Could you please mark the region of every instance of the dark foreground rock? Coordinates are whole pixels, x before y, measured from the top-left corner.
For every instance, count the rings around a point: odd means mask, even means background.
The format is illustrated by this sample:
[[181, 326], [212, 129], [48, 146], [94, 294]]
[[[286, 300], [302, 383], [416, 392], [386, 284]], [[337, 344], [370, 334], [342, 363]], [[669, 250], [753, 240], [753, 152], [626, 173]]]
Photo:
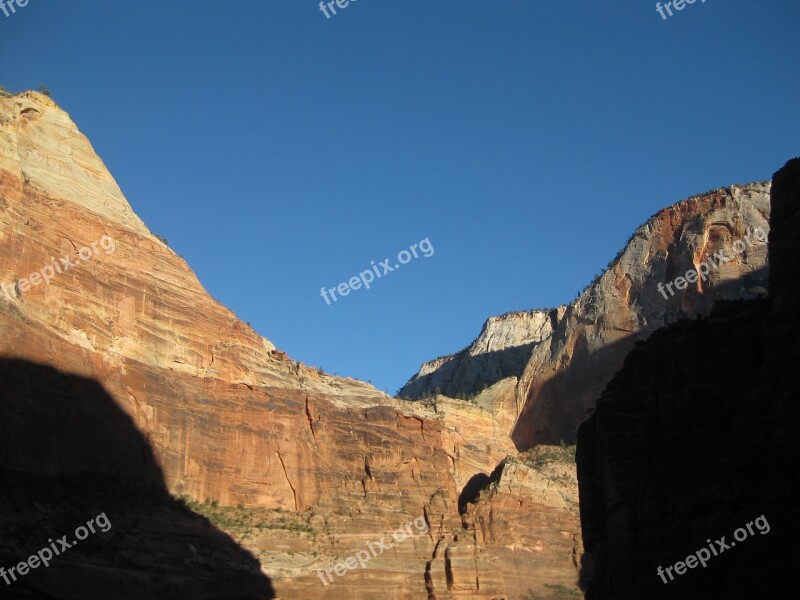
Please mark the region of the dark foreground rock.
[[[719, 304], [708, 319], [681, 322], [653, 334], [645, 343], [639, 343], [601, 397], [593, 415], [579, 429], [577, 456], [582, 526], [586, 553], [583, 567], [590, 600], [633, 599], [794, 598], [794, 569], [800, 565], [800, 551], [795, 537], [800, 530], [800, 471], [798, 463], [800, 448], [798, 292], [800, 272], [800, 159], [794, 159], [773, 176], [769, 264], [770, 300]], [[730, 547], [691, 569], [674, 565], [704, 548], [719, 549]], [[665, 569], [663, 580], [656, 570]]]

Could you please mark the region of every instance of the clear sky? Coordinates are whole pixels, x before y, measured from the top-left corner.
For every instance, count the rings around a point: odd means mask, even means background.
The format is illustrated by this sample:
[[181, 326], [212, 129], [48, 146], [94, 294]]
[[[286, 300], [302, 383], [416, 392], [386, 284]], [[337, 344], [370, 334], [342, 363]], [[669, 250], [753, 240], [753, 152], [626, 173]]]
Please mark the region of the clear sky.
[[[425, 359], [456, 351], [471, 342], [489, 315], [568, 303], [616, 253], [635, 228], [661, 207], [711, 188], [769, 178], [788, 158], [800, 154], [800, 1], [791, 0], [699, 0], [663, 21], [651, 1], [637, 0], [356, 0], [328, 20], [314, 0], [71, 0], [32, 0], [7, 18], [0, 11], [0, 83], [15, 92], [45, 84], [95, 146], [141, 219], [186, 259], [210, 293], [297, 360], [367, 380], [393, 394]], [[384, 260], [427, 237], [435, 254], [419, 258], [329, 306], [319, 293]]]

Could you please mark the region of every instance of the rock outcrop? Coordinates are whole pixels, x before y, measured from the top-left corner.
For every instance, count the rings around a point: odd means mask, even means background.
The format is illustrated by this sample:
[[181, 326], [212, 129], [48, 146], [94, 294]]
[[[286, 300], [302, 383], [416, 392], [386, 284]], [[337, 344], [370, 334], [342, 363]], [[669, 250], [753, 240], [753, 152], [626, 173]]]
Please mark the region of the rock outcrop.
[[[149, 232], [133, 212], [109, 173], [65, 112], [43, 95], [32, 92], [0, 96], [0, 359], [21, 361], [99, 386], [123, 419], [110, 419], [99, 444], [99, 426], [89, 428], [72, 403], [47, 402], [35, 396], [16, 404], [1, 380], [0, 472], [37, 479], [17, 492], [3, 486], [14, 500], [0, 506], [29, 506], [24, 526], [10, 532], [13, 516], [2, 515], [2, 535], [15, 542], [1, 549], [3, 564], [12, 565], [39, 548], [39, 541], [62, 530], [35, 530], [35, 515], [41, 510], [54, 524], [73, 520], [81, 507], [106, 506], [111, 523], [125, 515], [106, 562], [87, 570], [77, 563], [96, 560], [94, 555], [75, 554], [74, 563], [64, 563], [58, 580], [35, 571], [25, 578], [40, 596], [86, 598], [194, 597], [193, 569], [214, 560], [242, 572], [252, 567], [247, 549], [259, 559], [262, 570], [255, 587], [219, 593], [218, 597], [266, 598], [265, 582], [283, 599], [420, 598], [434, 599], [514, 597], [543, 578], [573, 586], [578, 574], [573, 559], [578, 520], [550, 506], [538, 521], [536, 539], [566, 541], [528, 548], [532, 536], [514, 537], [515, 514], [496, 521], [490, 537], [476, 536], [469, 549], [493, 568], [492, 585], [470, 588], [455, 584], [473, 576], [474, 566], [446, 558], [462, 551], [465, 506], [458, 500], [477, 475], [488, 477], [507, 456], [517, 454], [505, 427], [480, 407], [439, 397], [424, 403], [392, 399], [364, 382], [330, 376], [292, 360], [209, 296], [183, 260]], [[431, 532], [412, 536], [326, 585], [318, 574], [421, 516]], [[161, 486], [140, 509], [110, 490], [134, 487]], [[28, 490], [56, 489], [64, 477], [75, 496], [68, 515], [59, 508], [60, 491], [37, 498]], [[84, 488], [72, 480], [82, 473], [109, 481], [88, 503], [81, 500]], [[183, 511], [166, 493], [182, 498], [240, 544]], [[159, 540], [189, 528], [191, 548], [162, 549]], [[133, 468], [137, 452], [152, 453], [153, 478]], [[519, 486], [513, 496], [533, 509], [546, 506]], [[58, 441], [58, 419], [70, 430], [68, 452]], [[121, 574], [112, 594], [100, 579], [113, 578], [108, 569]], [[515, 539], [514, 553], [507, 550], [504, 539]], [[128, 471], [125, 484], [110, 480]], [[79, 399], [81, 386], [65, 396]], [[223, 536], [218, 549], [208, 539]], [[107, 552], [98, 541], [95, 552]]]
[[[489, 319], [477, 341], [459, 353], [430, 362], [397, 393], [402, 397], [423, 398], [437, 387], [450, 396], [478, 394], [474, 402], [490, 411], [507, 429], [519, 450], [541, 443], [574, 442], [579, 423], [639, 339], [644, 339], [658, 328], [684, 317], [706, 316], [717, 300], [750, 299], [767, 294], [767, 246], [753, 237], [753, 231], [769, 232], [769, 182], [720, 189], [693, 197], [662, 210], [638, 228], [608, 269], [586, 288], [570, 305], [552, 310], [510, 314]], [[722, 262], [718, 268], [709, 268], [709, 274], [681, 290], [660, 288], [709, 260]]]
[[439, 393], [452, 397], [474, 398], [476, 404], [492, 411], [507, 431], [511, 431], [521, 408], [515, 404], [504, 406], [503, 402], [515, 400], [515, 396], [512, 392], [530, 359], [533, 348], [551, 337], [566, 311], [566, 306], [550, 310], [539, 310], [509, 313], [488, 319], [478, 337], [470, 346], [455, 354], [439, 358], [423, 364], [419, 372], [399, 392], [398, 396], [416, 399]]
[[[578, 522], [579, 518], [577, 480], [574, 459], [574, 449], [542, 445], [503, 462], [492, 475], [489, 485], [480, 491], [475, 501], [466, 504], [462, 521], [468, 533], [449, 547], [452, 557], [474, 559], [476, 575], [474, 579], [462, 577], [469, 570], [460, 568], [461, 580], [455, 583], [464, 589], [491, 588], [500, 596], [505, 588], [509, 598], [540, 598], [550, 600], [574, 600], [581, 595], [576, 581], [565, 581], [564, 575], [581, 565], [583, 546]], [[538, 573], [532, 585], [526, 576], [531, 570]], [[491, 558], [486, 556], [486, 547], [492, 548]], [[502, 574], [501, 582], [496, 581], [498, 574]]]
[[[800, 356], [800, 270], [797, 259], [800, 248], [800, 159], [793, 159], [773, 177], [770, 246], [770, 300], [726, 302], [713, 309], [710, 318], [680, 322], [658, 331], [633, 350], [598, 402], [595, 412], [580, 428], [577, 455], [582, 525], [586, 548], [585, 577], [590, 580], [587, 597], [592, 600], [731, 598], [775, 598], [793, 595], [791, 577], [800, 560], [796, 537], [800, 522], [797, 499], [800, 488], [800, 411], [797, 403], [800, 381], [796, 371]], [[702, 548], [715, 548], [706, 564], [674, 566]]]
[[[96, 381], [61, 373], [53, 368], [19, 360], [0, 359], [0, 482], [0, 577], [0, 597], [7, 599], [78, 598], [172, 598], [266, 600], [275, 597], [273, 586], [254, 556], [228, 536], [168, 493], [152, 450], [135, 425]], [[20, 565], [28, 560], [30, 571]]]

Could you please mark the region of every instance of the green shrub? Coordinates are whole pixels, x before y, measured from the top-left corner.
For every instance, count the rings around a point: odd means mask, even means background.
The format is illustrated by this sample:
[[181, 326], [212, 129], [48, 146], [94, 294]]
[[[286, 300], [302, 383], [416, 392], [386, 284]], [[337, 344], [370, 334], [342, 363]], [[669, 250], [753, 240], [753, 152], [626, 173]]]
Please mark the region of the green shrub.
[[551, 585], [553, 584], [545, 584], [545, 587], [552, 590], [557, 595], [553, 597], [556, 600], [564, 600], [580, 598], [584, 595], [578, 591], [567, 587], [561, 584]]
[[534, 593], [531, 589], [523, 596], [521, 600], [576, 600], [583, 597], [582, 593], [578, 591], [560, 584], [546, 584], [543, 586], [549, 590], [545, 596]]
[[567, 446], [562, 440], [559, 446], [540, 445], [533, 448], [520, 455], [520, 459], [526, 464], [532, 467], [537, 468], [551, 462], [562, 462], [575, 463], [576, 445]]
[[204, 517], [214, 526], [234, 534], [249, 535], [256, 531], [271, 530], [284, 530], [296, 533], [307, 533], [315, 535], [315, 531], [301, 516], [282, 509], [245, 508], [241, 503], [236, 507], [228, 506], [220, 506], [217, 501], [207, 500], [201, 503], [191, 500], [187, 495], [181, 495], [176, 499], [191, 510]]

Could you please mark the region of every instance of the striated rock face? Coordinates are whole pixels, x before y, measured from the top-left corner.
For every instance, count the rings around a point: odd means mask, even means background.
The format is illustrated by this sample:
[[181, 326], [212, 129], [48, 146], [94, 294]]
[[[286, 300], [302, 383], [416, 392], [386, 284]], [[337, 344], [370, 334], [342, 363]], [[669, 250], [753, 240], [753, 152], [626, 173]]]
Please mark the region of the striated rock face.
[[58, 109], [52, 99], [35, 91], [15, 96], [0, 95], [0, 169], [13, 177], [26, 183], [31, 190], [47, 193], [53, 202], [67, 201], [87, 209], [105, 221], [109, 221], [140, 234], [149, 234], [148, 230], [131, 209], [113, 178], [94, 151], [89, 141], [78, 129], [66, 113]]
[[512, 428], [520, 409], [518, 405], [503, 406], [503, 402], [513, 400], [514, 396], [511, 391], [526, 367], [534, 347], [551, 336], [567, 309], [563, 306], [549, 311], [539, 310], [510, 313], [488, 319], [479, 336], [471, 345], [456, 354], [439, 358], [424, 364], [418, 373], [399, 392], [400, 397], [419, 398], [428, 396], [434, 393], [441, 393], [451, 397], [478, 396], [477, 404], [491, 410], [508, 432]]
[[[2, 598], [193, 598], [211, 600], [220, 598], [267, 599], [276, 597], [270, 579], [261, 572], [257, 559], [230, 538], [168, 494], [163, 481], [163, 475], [146, 440], [98, 383], [23, 360], [0, 359], [0, 482], [0, 557]], [[24, 573], [18, 566], [35, 555], [34, 570]], [[78, 531], [90, 521], [97, 519], [91, 534]], [[66, 546], [49, 543], [62, 538]]]
[[[492, 588], [499, 596], [505, 588], [509, 599], [531, 597], [555, 600], [580, 597], [577, 582], [570, 576], [580, 564], [583, 551], [579, 524], [578, 493], [573, 450], [541, 445], [504, 462], [493, 475], [493, 482], [479, 493], [476, 502], [467, 505], [463, 519], [467, 534], [459, 537], [458, 544], [451, 544], [453, 556], [472, 558], [476, 573], [475, 578], [463, 578], [458, 582], [463, 589]], [[537, 579], [532, 584], [526, 575], [533, 570], [537, 572]], [[486, 556], [486, 547], [493, 549], [491, 558]], [[469, 573], [465, 567], [461, 574]]]
[[[594, 600], [654, 598], [776, 598], [792, 595], [791, 574], [800, 562], [796, 538], [800, 523], [797, 499], [800, 488], [800, 414], [797, 403], [800, 381], [796, 373], [800, 352], [798, 253], [800, 249], [800, 159], [794, 159], [773, 177], [770, 246], [770, 300], [727, 302], [714, 309], [708, 319], [680, 322], [655, 333], [631, 353], [598, 402], [596, 411], [580, 428], [577, 453], [582, 523], [587, 555], [585, 576], [592, 579], [587, 597]], [[706, 563], [659, 576], [658, 568], [665, 569], [710, 544], [723, 552]], [[715, 542], [724, 536], [727, 549]]]
[[[0, 99], [0, 356], [97, 386], [119, 417], [101, 420], [79, 402], [84, 384], [57, 384], [72, 389], [47, 400], [34, 394], [21, 404], [9, 390], [10, 369], [0, 381], [0, 472], [33, 479], [0, 507], [29, 506], [24, 526], [11, 531], [12, 512], [1, 513], [2, 538], [14, 541], [0, 550], [1, 564], [13, 565], [42, 534], [35, 526], [35, 515], [43, 511], [54, 524], [77, 519], [87, 488], [81, 476], [106, 481], [85, 506], [106, 506], [110, 520], [122, 519], [106, 563], [89, 570], [80, 565], [95, 554], [76, 554], [56, 579], [32, 572], [26, 580], [43, 596], [80, 598], [205, 597], [195, 591], [193, 570], [212, 561], [242, 572], [252, 570], [252, 559], [242, 546], [259, 558], [262, 572], [252, 586], [208, 591], [209, 597], [267, 598], [266, 583], [283, 599], [420, 598], [497, 598], [553, 580], [559, 566], [565, 586], [578, 579], [573, 557], [576, 523], [549, 506], [539, 521], [536, 539], [569, 541], [527, 548], [532, 536], [514, 537], [516, 514], [500, 521], [498, 504], [492, 538], [476, 537], [470, 549], [499, 572], [491, 587], [463, 588], [457, 583], [475, 572], [467, 563], [447, 562], [447, 553], [461, 553], [465, 488], [491, 473], [506, 456], [516, 454], [507, 426], [479, 407], [440, 397], [425, 403], [398, 401], [359, 381], [328, 376], [290, 359], [208, 295], [184, 261], [147, 231], [128, 205], [112, 178], [68, 116], [47, 97], [31, 92]], [[420, 516], [431, 530], [402, 540], [361, 567], [324, 584], [319, 574]], [[167, 493], [181, 496], [239, 544], [187, 513]], [[139, 509], [113, 489], [156, 487]], [[163, 540], [191, 529], [191, 549], [175, 546], [163, 562]], [[547, 506], [521, 486], [512, 494], [532, 510]], [[519, 339], [511, 332], [485, 341], [490, 350]], [[45, 268], [64, 259], [72, 265], [42, 281]], [[75, 498], [68, 515], [57, 499], [67, 494]], [[109, 568], [120, 573], [119, 584], [109, 593]], [[516, 539], [512, 554], [499, 539]], [[42, 488], [68, 490], [40, 496]], [[519, 572], [517, 555], [524, 555], [525, 570]]]
[[[452, 396], [475, 393], [488, 386], [475, 400], [505, 424], [517, 447], [523, 449], [539, 443], [572, 442], [585, 411], [591, 407], [638, 339], [644, 339], [657, 328], [682, 318], [706, 315], [717, 300], [758, 297], [767, 293], [767, 247], [753, 235], [754, 230], [768, 234], [770, 183], [756, 183], [713, 191], [687, 199], [661, 211], [637, 229], [621, 253], [600, 276], [570, 305], [549, 311], [516, 312], [489, 320], [480, 338], [463, 352], [428, 363], [398, 394], [409, 398], [422, 398], [437, 386]], [[710, 260], [721, 265], [682, 290], [672, 287], [673, 295], [658, 288]], [[510, 340], [487, 351], [484, 337], [493, 331], [503, 331], [498, 340]]]

